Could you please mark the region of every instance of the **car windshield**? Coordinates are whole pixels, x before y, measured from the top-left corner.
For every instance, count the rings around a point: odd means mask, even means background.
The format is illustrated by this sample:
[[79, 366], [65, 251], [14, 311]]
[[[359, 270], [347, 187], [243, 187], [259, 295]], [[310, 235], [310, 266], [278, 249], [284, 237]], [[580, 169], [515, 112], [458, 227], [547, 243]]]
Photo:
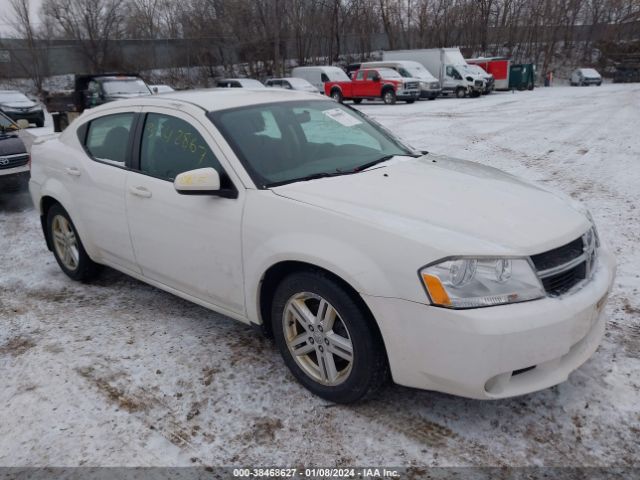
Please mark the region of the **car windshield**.
[[264, 88], [264, 86], [260, 81], [252, 79], [241, 79], [240, 82], [244, 88]]
[[601, 75], [594, 69], [586, 68], [581, 70], [583, 76], [588, 77], [598, 77]]
[[286, 81], [287, 81], [293, 86], [297, 88], [316, 88], [306, 80], [299, 78], [291, 77], [293, 78], [287, 78]]
[[257, 185], [262, 188], [310, 179], [306, 177], [337, 175], [357, 172], [370, 164], [395, 156], [417, 154], [409, 147], [404, 145], [381, 127], [357, 111], [331, 101], [323, 100], [309, 100], [272, 103], [211, 112], [209, 117], [225, 137]]
[[403, 68], [398, 69], [402, 75], [406, 77], [410, 77], [417, 78], [425, 80], [437, 80], [423, 66], [417, 64], [415, 65], [409, 65]]
[[377, 70], [381, 77], [387, 79], [399, 79], [403, 77], [397, 72], [396, 71], [389, 68], [379, 68]]
[[111, 80], [103, 82], [103, 88], [106, 94], [130, 94], [147, 95], [152, 94], [143, 80], [139, 79], [131, 79], [129, 80]]
[[13, 92], [0, 92], [0, 103], [9, 102], [30, 102], [30, 100], [23, 94], [19, 92]]

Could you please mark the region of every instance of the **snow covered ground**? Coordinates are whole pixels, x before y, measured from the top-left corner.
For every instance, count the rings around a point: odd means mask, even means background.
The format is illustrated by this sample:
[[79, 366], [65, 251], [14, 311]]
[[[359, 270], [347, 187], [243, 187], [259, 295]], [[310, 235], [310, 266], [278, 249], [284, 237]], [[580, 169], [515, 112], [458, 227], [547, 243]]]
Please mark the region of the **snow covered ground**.
[[545, 391], [513, 399], [484, 402], [391, 386], [375, 400], [351, 406], [334, 406], [311, 395], [290, 376], [273, 345], [250, 328], [110, 270], [89, 286], [67, 280], [45, 247], [38, 219], [27, 195], [0, 195], [0, 465], [288, 465], [292, 466], [403, 465], [537, 465], [640, 466], [640, 110], [640, 84], [580, 88], [556, 87], [529, 92], [497, 93], [477, 99], [445, 99], [392, 106], [364, 104], [359, 107], [417, 147], [495, 166], [562, 192], [585, 203], [592, 211], [602, 236], [618, 255], [619, 271], [606, 311], [609, 321], [606, 337], [598, 352], [565, 383]]

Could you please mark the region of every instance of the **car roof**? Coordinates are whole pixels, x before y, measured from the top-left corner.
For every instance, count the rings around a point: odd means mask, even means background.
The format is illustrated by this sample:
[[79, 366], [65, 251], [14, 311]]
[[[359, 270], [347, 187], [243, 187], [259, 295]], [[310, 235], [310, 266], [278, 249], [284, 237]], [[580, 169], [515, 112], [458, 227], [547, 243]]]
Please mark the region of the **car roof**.
[[206, 111], [215, 111], [267, 103], [306, 100], [319, 100], [318, 95], [301, 91], [262, 88], [258, 89], [245, 88], [241, 89], [208, 89], [167, 92], [161, 96], [147, 96], [110, 102], [91, 109], [92, 113], [126, 106], [159, 106], [181, 102], [194, 105]]

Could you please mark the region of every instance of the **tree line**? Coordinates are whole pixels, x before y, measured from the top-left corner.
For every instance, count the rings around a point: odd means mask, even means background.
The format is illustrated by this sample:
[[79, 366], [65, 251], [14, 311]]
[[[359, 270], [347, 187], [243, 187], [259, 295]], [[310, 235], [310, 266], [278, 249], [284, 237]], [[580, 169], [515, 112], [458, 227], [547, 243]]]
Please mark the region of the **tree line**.
[[8, 15], [17, 37], [25, 39], [32, 48], [46, 40], [63, 39], [76, 41], [92, 70], [101, 71], [113, 67], [118, 60], [110, 50], [114, 40], [133, 39], [195, 39], [193, 53], [200, 65], [210, 67], [243, 62], [256, 74], [285, 74], [288, 59], [300, 64], [348, 62], [367, 59], [381, 44], [388, 49], [401, 49], [460, 46], [473, 55], [508, 55], [516, 60], [536, 63], [545, 71], [558, 55], [573, 56], [587, 63], [593, 62], [596, 42], [620, 42], [640, 35], [640, 0], [43, 0], [38, 23], [31, 15], [29, 0], [10, 0], [11, 10]]

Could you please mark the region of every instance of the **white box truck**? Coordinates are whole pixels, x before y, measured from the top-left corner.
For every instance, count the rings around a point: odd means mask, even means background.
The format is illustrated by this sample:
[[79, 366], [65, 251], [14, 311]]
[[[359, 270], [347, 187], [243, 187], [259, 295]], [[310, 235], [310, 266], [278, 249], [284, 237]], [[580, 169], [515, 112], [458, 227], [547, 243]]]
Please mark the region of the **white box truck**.
[[440, 81], [443, 95], [454, 94], [460, 98], [467, 96], [479, 96], [485, 89], [485, 79], [476, 72], [471, 69], [458, 48], [436, 48], [432, 49], [402, 50], [383, 51], [383, 61], [400, 60], [408, 60], [415, 61], [421, 64], [435, 77]]

